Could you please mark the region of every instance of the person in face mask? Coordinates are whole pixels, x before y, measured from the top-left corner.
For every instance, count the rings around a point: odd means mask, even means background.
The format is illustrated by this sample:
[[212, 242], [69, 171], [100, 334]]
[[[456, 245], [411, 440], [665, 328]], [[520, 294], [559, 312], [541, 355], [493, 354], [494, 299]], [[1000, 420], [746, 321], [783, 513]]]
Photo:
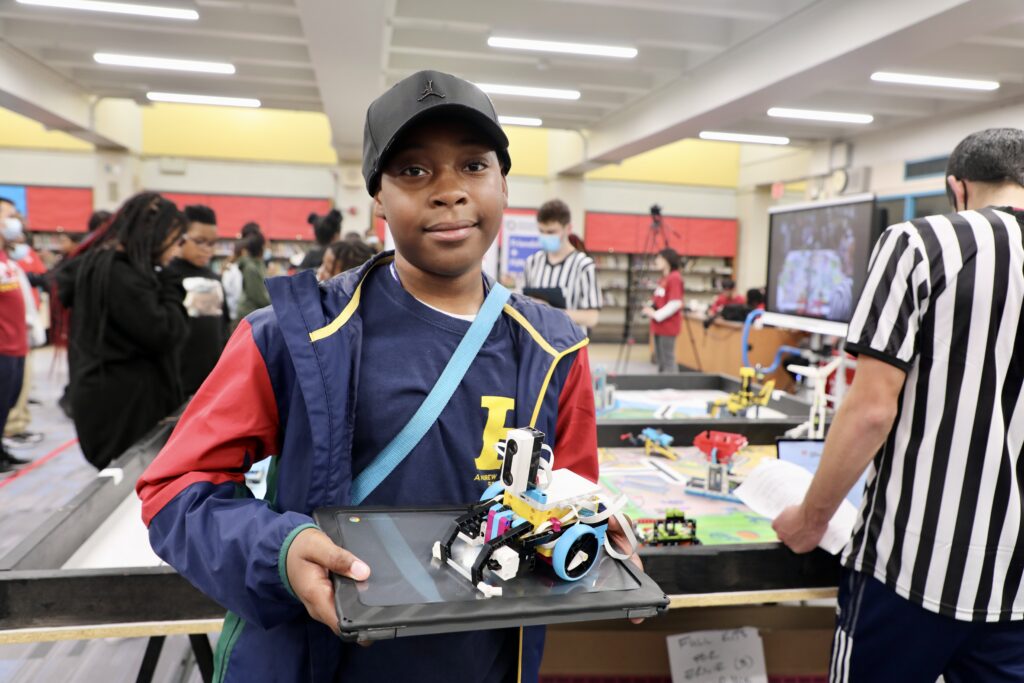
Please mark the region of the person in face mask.
[[[39, 255], [30, 245], [24, 230], [24, 223], [16, 213], [4, 219], [2, 230], [9, 249], [9, 255], [27, 275], [33, 287], [40, 287], [45, 285], [43, 276], [46, 271], [46, 267]], [[38, 292], [34, 292], [37, 309], [39, 304]]]
[[590, 328], [596, 325], [602, 303], [593, 259], [575, 248], [570, 241], [572, 231], [570, 209], [563, 200], [553, 199], [543, 204], [538, 211], [537, 220], [540, 232], [540, 250], [527, 258], [524, 269], [524, 289], [561, 289], [564, 297], [566, 312], [572, 320], [582, 327]]
[[[11, 245], [6, 241], [7, 230], [5, 220], [13, 214], [14, 204], [8, 200], [0, 197], [0, 432], [5, 430], [9, 414], [19, 397], [24, 376], [24, 365], [28, 350], [28, 341], [26, 311], [26, 298], [24, 294], [24, 276], [9, 254]], [[16, 466], [27, 462], [9, 454], [6, 439], [0, 445], [0, 472], [7, 471]]]
[[[22, 271], [22, 292], [25, 296], [25, 314], [32, 346], [38, 346], [45, 342], [45, 330], [39, 315], [40, 302], [39, 287], [45, 285], [44, 276], [47, 269], [36, 252], [29, 246], [22, 222], [9, 200], [2, 203], [8, 208], [1, 228], [9, 257]], [[23, 375], [19, 391], [15, 396], [15, 402], [10, 408], [3, 431], [3, 442], [6, 449], [28, 448], [42, 440], [43, 434], [28, 430], [31, 420], [29, 401], [32, 374], [30, 353], [25, 355], [23, 366]]]

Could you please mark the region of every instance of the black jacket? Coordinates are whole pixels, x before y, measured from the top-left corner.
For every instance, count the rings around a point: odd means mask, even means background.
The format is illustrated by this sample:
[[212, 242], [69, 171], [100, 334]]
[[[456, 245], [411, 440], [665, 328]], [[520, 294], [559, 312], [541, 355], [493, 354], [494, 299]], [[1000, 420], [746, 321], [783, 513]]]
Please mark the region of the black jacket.
[[326, 248], [321, 246], [317, 246], [306, 252], [303, 259], [297, 269], [298, 270], [317, 270], [321, 265]]
[[133, 266], [125, 254], [111, 250], [99, 250], [75, 259], [58, 272], [58, 290], [62, 304], [72, 310], [70, 343], [76, 359], [71, 380], [72, 412], [82, 451], [89, 462], [101, 470], [180, 405], [184, 399], [179, 375], [177, 350], [189, 331], [183, 305], [184, 293], [179, 280], [166, 271], [143, 272]]

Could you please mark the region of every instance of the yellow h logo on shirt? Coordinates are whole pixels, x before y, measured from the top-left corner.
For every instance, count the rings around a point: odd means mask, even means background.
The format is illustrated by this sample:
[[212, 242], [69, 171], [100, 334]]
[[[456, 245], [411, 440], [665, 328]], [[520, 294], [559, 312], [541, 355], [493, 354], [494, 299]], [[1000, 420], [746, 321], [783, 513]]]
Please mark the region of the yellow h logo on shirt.
[[500, 469], [501, 464], [494, 446], [505, 437], [510, 427], [506, 425], [507, 414], [515, 408], [515, 399], [499, 396], [481, 396], [481, 407], [487, 411], [487, 418], [484, 430], [482, 447], [479, 457], [474, 461], [478, 471], [495, 471]]

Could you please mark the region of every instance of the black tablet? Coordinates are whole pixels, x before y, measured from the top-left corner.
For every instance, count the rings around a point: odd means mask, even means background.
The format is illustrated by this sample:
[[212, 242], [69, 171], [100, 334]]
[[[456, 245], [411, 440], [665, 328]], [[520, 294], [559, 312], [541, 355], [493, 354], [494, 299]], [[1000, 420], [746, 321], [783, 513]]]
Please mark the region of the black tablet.
[[525, 296], [541, 300], [546, 302], [554, 308], [566, 309], [567, 305], [565, 295], [563, 291], [560, 287], [525, 287], [523, 293]]
[[668, 609], [669, 599], [655, 583], [631, 564], [613, 559], [603, 552], [597, 566], [577, 582], [562, 581], [542, 567], [505, 582], [487, 573], [486, 581], [503, 588], [502, 596], [486, 597], [453, 568], [432, 558], [432, 544], [445, 536], [455, 518], [466, 511], [466, 507], [402, 508], [364, 508], [321, 508], [313, 514], [318, 525], [339, 545], [349, 550], [371, 567], [371, 577], [363, 583], [334, 575], [335, 601], [343, 640], [372, 640], [438, 633], [606, 619], [652, 617]]

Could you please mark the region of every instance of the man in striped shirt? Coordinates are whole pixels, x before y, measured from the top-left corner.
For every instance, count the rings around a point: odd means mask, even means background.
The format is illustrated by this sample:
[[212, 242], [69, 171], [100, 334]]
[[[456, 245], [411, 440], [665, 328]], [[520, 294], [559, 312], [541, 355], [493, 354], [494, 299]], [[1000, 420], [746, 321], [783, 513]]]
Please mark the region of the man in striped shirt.
[[569, 240], [571, 232], [571, 216], [569, 208], [562, 200], [554, 199], [543, 204], [538, 211], [537, 220], [540, 231], [541, 250], [527, 258], [524, 269], [525, 288], [560, 288], [565, 298], [566, 312], [573, 321], [583, 328], [593, 328], [597, 323], [602, 302], [593, 259], [583, 252], [575, 249]]
[[830, 674], [832, 681], [933, 683], [940, 674], [948, 681], [1024, 681], [1024, 457], [1024, 317], [1021, 310], [1024, 303], [1024, 130], [992, 129], [969, 135], [956, 147], [948, 162], [947, 185], [955, 213], [924, 218], [890, 227], [876, 245], [865, 289], [850, 324], [846, 349], [860, 356], [855, 381], [831, 427], [819, 470], [802, 504], [785, 510], [773, 523], [780, 539], [798, 553], [815, 548], [839, 503], [870, 462], [866, 489], [854, 533], [842, 556], [843, 569]]

